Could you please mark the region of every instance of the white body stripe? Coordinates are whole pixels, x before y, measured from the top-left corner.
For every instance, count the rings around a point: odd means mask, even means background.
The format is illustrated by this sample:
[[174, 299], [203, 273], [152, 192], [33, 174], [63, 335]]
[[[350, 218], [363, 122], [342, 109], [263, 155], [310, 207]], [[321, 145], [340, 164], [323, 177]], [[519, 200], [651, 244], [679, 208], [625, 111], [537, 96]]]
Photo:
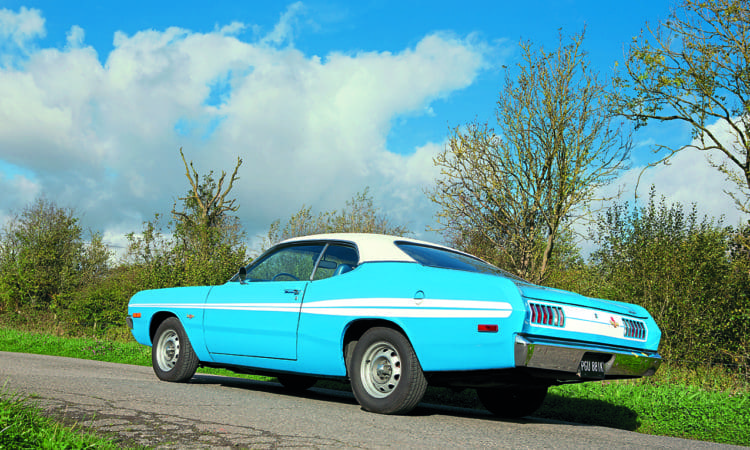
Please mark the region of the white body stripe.
[[509, 317], [512, 311], [511, 305], [505, 302], [450, 300], [431, 299], [419, 300], [404, 298], [358, 298], [354, 299], [329, 300], [304, 303], [291, 303], [287, 304], [279, 303], [218, 303], [214, 304], [198, 303], [147, 303], [131, 304], [132, 307], [169, 308], [215, 310], [224, 310], [278, 312], [297, 312], [301, 309], [302, 313], [337, 316], [362, 316], [428, 318], [504, 318]]

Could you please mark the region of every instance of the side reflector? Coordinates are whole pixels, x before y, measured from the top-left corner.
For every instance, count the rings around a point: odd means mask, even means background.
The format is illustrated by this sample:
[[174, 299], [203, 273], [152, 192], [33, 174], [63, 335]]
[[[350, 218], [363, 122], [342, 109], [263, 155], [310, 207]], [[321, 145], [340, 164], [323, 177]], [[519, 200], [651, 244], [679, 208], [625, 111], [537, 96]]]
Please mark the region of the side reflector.
[[479, 325], [478, 326], [478, 332], [490, 332], [494, 333], [498, 332], [499, 328], [498, 325], [494, 324], [481, 324]]
[[134, 318], [141, 318], [141, 313], [133, 313], [132, 316]]

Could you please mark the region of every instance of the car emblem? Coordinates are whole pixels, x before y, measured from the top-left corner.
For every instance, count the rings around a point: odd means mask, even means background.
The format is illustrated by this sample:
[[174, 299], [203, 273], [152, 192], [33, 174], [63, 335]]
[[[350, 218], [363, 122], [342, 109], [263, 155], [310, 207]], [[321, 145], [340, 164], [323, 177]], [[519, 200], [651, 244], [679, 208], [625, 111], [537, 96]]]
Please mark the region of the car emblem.
[[616, 321], [614, 317], [611, 317], [610, 320], [610, 326], [611, 324], [614, 328], [618, 328], [619, 327], [619, 323]]

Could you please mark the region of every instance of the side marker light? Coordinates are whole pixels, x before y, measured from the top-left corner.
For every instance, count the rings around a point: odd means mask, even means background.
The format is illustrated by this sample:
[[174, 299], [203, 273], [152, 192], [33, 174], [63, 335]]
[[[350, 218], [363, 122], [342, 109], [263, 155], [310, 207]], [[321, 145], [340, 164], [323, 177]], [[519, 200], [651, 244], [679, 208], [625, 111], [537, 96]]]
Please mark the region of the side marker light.
[[494, 333], [498, 332], [499, 328], [497, 324], [479, 324], [478, 327], [478, 332], [489, 332]]
[[134, 318], [141, 318], [141, 313], [133, 313], [132, 316]]

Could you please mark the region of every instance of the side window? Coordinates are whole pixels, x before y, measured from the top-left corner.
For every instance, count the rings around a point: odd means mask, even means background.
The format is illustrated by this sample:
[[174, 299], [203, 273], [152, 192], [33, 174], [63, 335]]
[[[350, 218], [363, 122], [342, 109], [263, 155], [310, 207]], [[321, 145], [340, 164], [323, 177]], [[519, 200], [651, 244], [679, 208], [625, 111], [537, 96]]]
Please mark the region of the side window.
[[352, 247], [340, 244], [330, 244], [326, 250], [317, 268], [314, 276], [314, 280], [322, 280], [352, 270], [358, 264], [358, 255], [356, 250]]
[[309, 280], [316, 261], [324, 247], [321, 243], [320, 245], [301, 245], [284, 247], [266, 256], [260, 261], [252, 265], [248, 270], [246, 279], [249, 281], [279, 281], [302, 280]]

